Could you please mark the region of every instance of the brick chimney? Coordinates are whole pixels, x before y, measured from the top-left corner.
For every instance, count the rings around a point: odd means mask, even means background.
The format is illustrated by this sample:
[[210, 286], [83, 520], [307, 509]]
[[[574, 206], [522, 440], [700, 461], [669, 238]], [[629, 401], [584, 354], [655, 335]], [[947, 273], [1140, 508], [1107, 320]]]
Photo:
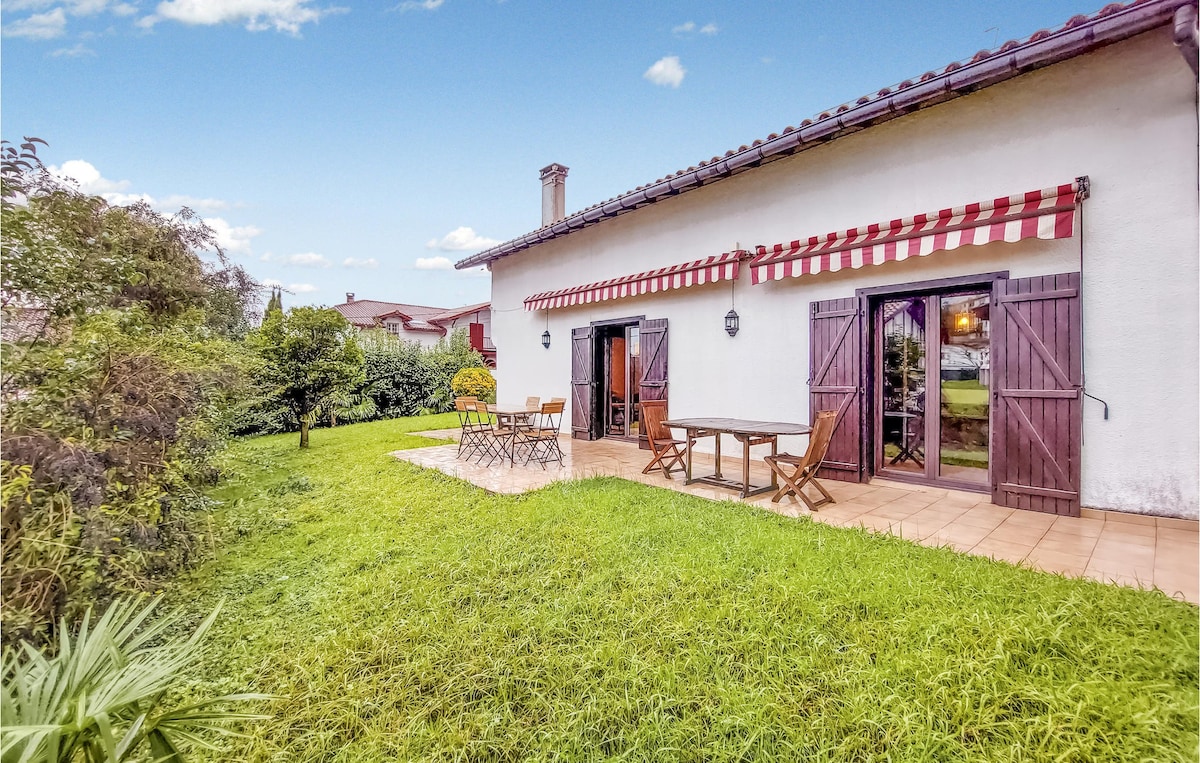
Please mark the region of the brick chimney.
[[565, 218], [565, 180], [569, 168], [561, 164], [553, 163], [540, 171], [540, 178], [542, 182], [542, 227], [555, 223]]
[[355, 300], [355, 294], [352, 292], [346, 292], [346, 303], [353, 303]]

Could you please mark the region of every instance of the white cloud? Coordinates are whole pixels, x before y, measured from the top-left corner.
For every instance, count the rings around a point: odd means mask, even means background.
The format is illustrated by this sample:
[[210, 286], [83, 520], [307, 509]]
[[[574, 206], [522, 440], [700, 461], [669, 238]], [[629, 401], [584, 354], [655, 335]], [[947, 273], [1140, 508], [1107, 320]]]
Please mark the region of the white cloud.
[[375, 258], [359, 259], [352, 257], [348, 257], [342, 262], [343, 267], [352, 268], [356, 268], [373, 269], [378, 267], [378, 262]]
[[58, 177], [74, 183], [83, 193], [102, 196], [110, 205], [121, 206], [143, 202], [161, 211], [173, 213], [185, 206], [197, 212], [208, 213], [228, 209], [231, 205], [224, 200], [212, 198], [199, 198], [188, 195], [174, 194], [158, 199], [146, 193], [124, 193], [131, 183], [127, 180], [116, 181], [103, 177], [101, 172], [91, 163], [84, 160], [69, 160], [58, 166], [50, 165], [49, 170]]
[[48, 12], [32, 15], [28, 17], [6, 25], [3, 28], [4, 36], [23, 37], [34, 40], [42, 40], [55, 38], [61, 36], [65, 33], [66, 21], [65, 11], [60, 7]]
[[437, 249], [444, 251], [481, 251], [502, 242], [481, 236], [469, 227], [463, 226], [455, 229], [440, 239], [433, 239], [426, 243], [426, 248]]
[[218, 217], [204, 218], [204, 222], [213, 230], [217, 243], [224, 251], [231, 253], [249, 254], [251, 250], [251, 239], [261, 234], [262, 230], [253, 225], [241, 226], [232, 226], [225, 219]]
[[417, 258], [415, 265], [416, 269], [421, 270], [453, 270], [453, 262], [445, 256], [436, 256], [429, 258]]
[[199, 198], [187, 195], [174, 194], [169, 195], [158, 201], [150, 201], [152, 205], [166, 209], [175, 210], [182, 207], [186, 207], [199, 212], [210, 212], [228, 209], [230, 204], [224, 200], [212, 198]]
[[293, 283], [285, 286], [283, 282], [277, 279], [267, 278], [260, 281], [261, 284], [266, 287], [277, 287], [290, 292], [300, 294], [315, 292], [319, 290], [316, 286], [306, 283]]
[[130, 184], [128, 180], [114, 181], [104, 178], [98, 169], [90, 163], [84, 160], [67, 160], [60, 166], [51, 165], [49, 169], [51, 173], [62, 179], [72, 181], [76, 184], [83, 193], [95, 195], [103, 195], [109, 193], [114, 193], [126, 189]]
[[330, 267], [332, 263], [324, 256], [320, 254], [312, 252], [306, 252], [289, 255], [276, 259], [287, 264], [305, 267], [318, 267], [325, 268]]
[[82, 43], [78, 43], [70, 48], [62, 48], [52, 51], [49, 55], [52, 57], [60, 57], [75, 58], [87, 55], [96, 55], [94, 50], [88, 48]]
[[241, 23], [250, 31], [263, 31], [271, 29], [297, 35], [304, 24], [318, 22], [323, 16], [347, 10], [335, 7], [321, 8], [313, 6], [311, 0], [166, 0], [157, 5], [155, 13], [138, 20], [138, 26], [151, 27], [162, 21], [167, 20], [194, 26], [208, 26], [229, 23]]
[[704, 35], [712, 36], [718, 33], [719, 27], [713, 22], [708, 23], [701, 27], [697, 27], [696, 23], [690, 20], [672, 28], [672, 33], [676, 35], [689, 35], [697, 32]]
[[407, 0], [396, 7], [399, 11], [419, 10], [432, 11], [438, 9], [444, 2], [444, 0]]
[[667, 56], [654, 63], [642, 76], [646, 79], [656, 85], [678, 88], [684, 79], [686, 72], [677, 56]]

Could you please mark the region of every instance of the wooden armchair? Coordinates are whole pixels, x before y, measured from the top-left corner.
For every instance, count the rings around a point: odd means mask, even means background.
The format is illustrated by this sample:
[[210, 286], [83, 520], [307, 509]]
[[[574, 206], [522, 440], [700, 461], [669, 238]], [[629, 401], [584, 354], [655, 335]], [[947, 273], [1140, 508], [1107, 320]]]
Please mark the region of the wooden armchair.
[[660, 469], [666, 478], [670, 479], [672, 470], [684, 470], [685, 453], [680, 447], [690, 445], [686, 441], [674, 439], [671, 430], [663, 424], [667, 417], [667, 401], [663, 400], [639, 402], [641, 422], [645, 430], [653, 458], [643, 470], [642, 474], [648, 474], [656, 467]]
[[[833, 498], [815, 478], [816, 473], [826, 455], [836, 422], [837, 411], [821, 411], [817, 413], [809, 439], [808, 448], [803, 456], [797, 456], [785, 453], [765, 457], [766, 463], [783, 483], [772, 497], [772, 502], [777, 502], [787, 494], [793, 494], [803, 501], [811, 511], [816, 511], [819, 506], [834, 502]], [[823, 498], [814, 502], [801, 490], [807, 485], [813, 485]]]

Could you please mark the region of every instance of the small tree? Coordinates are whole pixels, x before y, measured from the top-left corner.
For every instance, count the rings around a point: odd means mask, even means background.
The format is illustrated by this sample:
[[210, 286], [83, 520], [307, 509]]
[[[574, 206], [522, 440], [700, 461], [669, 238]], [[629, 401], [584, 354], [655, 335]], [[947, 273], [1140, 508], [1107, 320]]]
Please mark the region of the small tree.
[[260, 329], [251, 335], [250, 342], [263, 361], [260, 379], [271, 394], [283, 403], [300, 427], [300, 448], [307, 448], [309, 444], [309, 429], [320, 411], [351, 392], [363, 379], [363, 354], [355, 340], [352, 327], [337, 310], [307, 307], [295, 307], [286, 312], [275, 310], [267, 315]]

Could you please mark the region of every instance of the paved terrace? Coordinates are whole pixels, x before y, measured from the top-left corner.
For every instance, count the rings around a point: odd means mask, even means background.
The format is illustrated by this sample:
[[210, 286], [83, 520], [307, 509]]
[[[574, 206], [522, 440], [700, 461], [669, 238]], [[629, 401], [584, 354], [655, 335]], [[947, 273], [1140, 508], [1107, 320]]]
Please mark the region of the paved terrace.
[[[822, 481], [837, 502], [812, 513], [793, 496], [773, 505], [769, 493], [748, 499], [744, 502], [791, 517], [808, 516], [831, 525], [863, 527], [876, 532], [889, 533], [929, 546], [949, 546], [959, 551], [1022, 564], [1046, 571], [1132, 586], [1155, 587], [1174, 597], [1200, 604], [1200, 528], [1195, 520], [1172, 519], [1084, 509], [1080, 518], [1064, 517], [992, 505], [988, 495], [874, 479], [869, 485]], [[578, 441], [565, 436], [559, 438], [565, 456], [563, 465], [483, 465], [457, 458], [457, 445], [442, 445], [394, 452], [396, 458], [441, 471], [492, 492], [514, 494], [535, 490], [557, 480], [613, 476], [716, 500], [739, 500], [733, 491], [702, 484], [685, 486], [680, 472], [670, 481], [657, 470], [648, 476], [641, 473], [651, 456], [634, 444], [612, 440]], [[751, 468], [752, 483], [766, 484], [770, 473], [759, 457]], [[740, 474], [741, 460], [722, 458], [726, 474]], [[697, 474], [712, 472], [712, 456], [699, 455]], [[458, 429], [423, 433], [432, 437], [458, 440]]]

